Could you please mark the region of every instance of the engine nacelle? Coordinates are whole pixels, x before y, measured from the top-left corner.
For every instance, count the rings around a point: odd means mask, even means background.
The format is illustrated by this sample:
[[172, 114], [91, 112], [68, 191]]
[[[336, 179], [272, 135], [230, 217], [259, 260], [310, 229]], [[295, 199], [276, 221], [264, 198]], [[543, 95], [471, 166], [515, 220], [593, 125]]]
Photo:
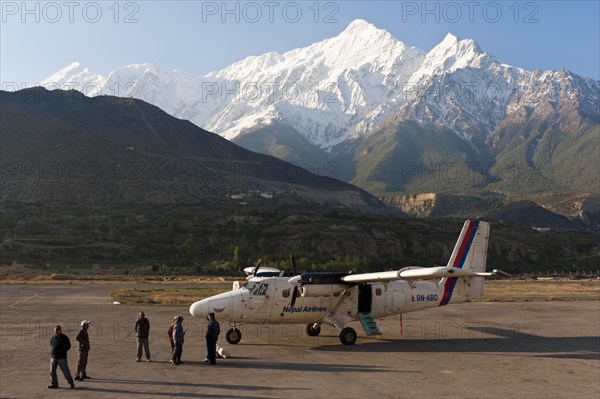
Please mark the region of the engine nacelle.
[[299, 292], [302, 297], [314, 297], [337, 294], [342, 292], [348, 288], [348, 286], [343, 284], [308, 284], [299, 288]]

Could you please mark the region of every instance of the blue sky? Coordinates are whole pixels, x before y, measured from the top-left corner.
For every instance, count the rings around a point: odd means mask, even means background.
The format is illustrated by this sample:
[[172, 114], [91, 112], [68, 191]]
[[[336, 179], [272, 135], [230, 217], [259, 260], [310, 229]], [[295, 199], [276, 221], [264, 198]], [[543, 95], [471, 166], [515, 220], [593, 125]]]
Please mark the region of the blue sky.
[[558, 69], [565, 67], [583, 76], [600, 79], [600, 6], [598, 1], [428, 1], [323, 1], [266, 1], [244, 2], [200, 1], [74, 1], [69, 5], [61, 0], [56, 2], [35, 2], [1, 1], [0, 60], [0, 79], [4, 87], [12, 81], [31, 86], [73, 61], [78, 61], [99, 73], [106, 74], [118, 67], [135, 63], [152, 62], [166, 69], [178, 68], [199, 75], [220, 69], [242, 58], [271, 51], [283, 52], [337, 35], [354, 19], [362, 18], [391, 33], [406, 44], [427, 51], [441, 41], [448, 31], [461, 38], [471, 38], [477, 41], [483, 50], [493, 54], [503, 62], [528, 69]]

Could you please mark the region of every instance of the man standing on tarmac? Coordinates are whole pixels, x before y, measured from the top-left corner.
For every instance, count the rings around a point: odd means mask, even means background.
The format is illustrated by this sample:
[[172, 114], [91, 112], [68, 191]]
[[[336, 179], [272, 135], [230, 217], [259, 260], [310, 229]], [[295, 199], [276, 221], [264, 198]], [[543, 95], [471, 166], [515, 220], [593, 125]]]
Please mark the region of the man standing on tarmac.
[[56, 370], [59, 366], [71, 389], [76, 388], [68, 366], [67, 353], [71, 347], [70, 341], [68, 337], [62, 333], [62, 329], [60, 325], [57, 325], [54, 330], [54, 336], [50, 339], [51, 351], [51, 369], [50, 373], [51, 377], [51, 385], [48, 386], [49, 389], [53, 389], [58, 388], [58, 382]]
[[88, 355], [90, 348], [90, 344], [88, 331], [91, 321], [85, 320], [80, 323], [82, 328], [76, 338], [79, 344], [78, 347], [78, 353], [76, 373], [75, 380], [82, 381], [85, 379], [89, 379], [92, 378], [87, 375], [86, 370], [88, 359]]
[[179, 365], [181, 362], [181, 358], [183, 349], [184, 337], [185, 333], [182, 326], [183, 318], [182, 316], [176, 316], [174, 321], [173, 336], [174, 348], [171, 360], [171, 365]]
[[137, 355], [136, 362], [140, 362], [142, 355], [142, 348], [144, 349], [147, 362], [151, 362], [151, 357], [149, 349], [149, 335], [150, 325], [149, 321], [145, 316], [144, 312], [140, 312], [138, 320], [136, 321], [134, 330], [135, 330], [137, 338]]
[[220, 326], [218, 322], [215, 318], [215, 313], [209, 313], [208, 317], [208, 321], [209, 321], [205, 338], [206, 338], [207, 350], [207, 357], [210, 365], [216, 365], [216, 346], [219, 334], [220, 334]]

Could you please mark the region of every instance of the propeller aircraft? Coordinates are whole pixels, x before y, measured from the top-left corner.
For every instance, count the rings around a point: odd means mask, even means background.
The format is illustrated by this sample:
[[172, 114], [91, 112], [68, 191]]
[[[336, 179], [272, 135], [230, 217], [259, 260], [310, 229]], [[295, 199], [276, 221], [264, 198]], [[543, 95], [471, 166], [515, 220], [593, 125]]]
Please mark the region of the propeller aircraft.
[[191, 316], [204, 319], [209, 313], [215, 313], [220, 320], [232, 323], [232, 328], [227, 331], [226, 340], [231, 344], [238, 344], [242, 337], [238, 324], [306, 324], [306, 333], [310, 336], [318, 336], [324, 323], [335, 327], [339, 332], [339, 339], [343, 345], [353, 345], [357, 339], [356, 329], [346, 325], [359, 319], [367, 335], [381, 335], [374, 319], [463, 302], [483, 294], [484, 277], [499, 275], [511, 276], [499, 270], [485, 272], [490, 227], [489, 223], [477, 220], [466, 220], [447, 266], [431, 267], [411, 266], [392, 271], [356, 274], [344, 273], [311, 272], [297, 275], [295, 262], [292, 256], [293, 276], [284, 276], [285, 272], [275, 268], [261, 266], [261, 260], [253, 267], [246, 268], [247, 282], [242, 286], [234, 281], [233, 290], [195, 302], [190, 307]]

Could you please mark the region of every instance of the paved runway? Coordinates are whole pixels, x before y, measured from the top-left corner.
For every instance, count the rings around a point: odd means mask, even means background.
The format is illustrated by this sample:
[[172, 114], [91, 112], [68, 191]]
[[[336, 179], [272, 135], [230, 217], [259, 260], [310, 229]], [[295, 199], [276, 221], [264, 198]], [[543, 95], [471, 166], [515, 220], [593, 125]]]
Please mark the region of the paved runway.
[[[0, 398], [126, 398], [199, 397], [222, 398], [359, 398], [370, 397], [417, 398], [599, 398], [600, 391], [600, 303], [596, 301], [570, 302], [472, 303], [428, 310], [404, 315], [401, 334], [399, 316], [378, 322], [384, 335], [378, 339], [366, 337], [358, 325], [354, 326], [359, 333], [358, 345], [341, 346], [335, 330], [324, 328], [320, 337], [306, 337], [303, 326], [243, 326], [243, 341], [235, 346], [220, 342], [235, 355], [232, 359], [219, 360], [216, 367], [204, 366], [204, 323], [189, 316], [187, 307], [113, 305], [107, 293], [124, 285], [49, 284], [45, 285], [0, 285]], [[94, 321], [89, 331], [92, 346], [88, 368], [92, 380], [76, 383], [78, 389], [70, 390], [59, 371], [60, 391], [51, 391], [46, 388], [49, 382], [49, 339], [55, 324], [59, 323], [73, 342], [83, 318]], [[185, 364], [177, 367], [169, 365], [169, 345], [166, 335], [167, 326], [175, 314], [183, 314], [186, 333], [183, 358]], [[150, 347], [155, 362], [135, 363], [136, 349], [133, 325], [140, 310], [144, 310], [151, 321]], [[69, 352], [69, 363], [72, 373], [76, 366], [76, 349]], [[223, 333], [228, 327], [222, 322]]]

